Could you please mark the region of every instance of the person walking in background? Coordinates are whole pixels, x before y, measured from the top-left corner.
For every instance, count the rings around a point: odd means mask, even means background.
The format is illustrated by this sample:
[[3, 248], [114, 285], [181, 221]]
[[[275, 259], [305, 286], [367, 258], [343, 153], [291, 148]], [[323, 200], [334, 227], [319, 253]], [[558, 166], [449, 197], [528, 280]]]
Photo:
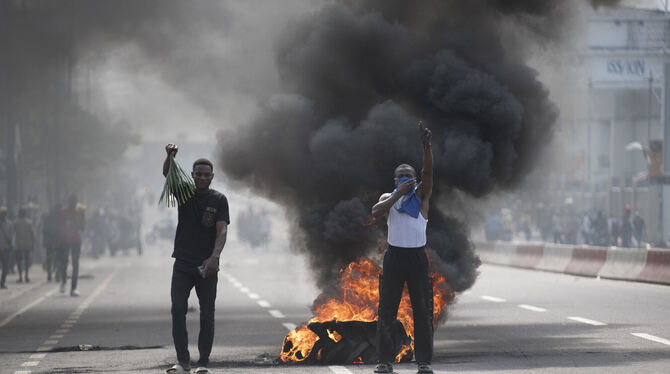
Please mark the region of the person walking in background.
[[640, 215], [637, 210], [633, 219], [633, 226], [635, 239], [637, 243], [638, 248], [642, 248], [642, 244], [644, 236], [646, 229], [646, 225], [644, 219]]
[[71, 254], [72, 262], [72, 274], [70, 295], [77, 298], [80, 294], [77, 288], [79, 269], [79, 260], [81, 252], [81, 236], [85, 223], [85, 207], [78, 203], [76, 195], [71, 195], [68, 200], [68, 205], [61, 209], [59, 214], [60, 226], [59, 244], [60, 254], [59, 262], [61, 281], [60, 292], [65, 293], [67, 278], [68, 259]]
[[552, 223], [553, 231], [554, 243], [557, 244], [563, 243], [563, 238], [562, 240], [563, 232], [563, 220], [559, 213], [555, 212], [552, 217]]
[[620, 234], [622, 243], [622, 247], [631, 247], [632, 241], [632, 233], [633, 229], [631, 219], [631, 212], [632, 210], [630, 205], [626, 204], [624, 207], [624, 211], [621, 222], [620, 227]]
[[[32, 254], [35, 244], [35, 233], [32, 221], [28, 218], [26, 208], [19, 209], [19, 215], [17, 220], [14, 224], [15, 246], [15, 253], [19, 276], [18, 282], [21, 283], [25, 280], [25, 282], [30, 282], [29, 273], [29, 269], [32, 263]], [[25, 278], [23, 276], [25, 273]]]
[[584, 244], [589, 245], [593, 244], [592, 241], [592, 225], [590, 217], [588, 213], [585, 213], [583, 216], [581, 226], [581, 233], [583, 241]]
[[[59, 205], [54, 205], [50, 211], [44, 216], [42, 230], [43, 245], [46, 252], [44, 267], [47, 272], [47, 281], [51, 282], [53, 273], [59, 274], [59, 252], [58, 245], [60, 232], [59, 227], [59, 212], [61, 208]], [[57, 275], [56, 280], [61, 279]]]
[[617, 246], [618, 244], [619, 232], [619, 224], [615, 216], [611, 214], [608, 220], [608, 229], [610, 241], [610, 245], [613, 246]]
[[7, 208], [3, 206], [0, 206], [0, 260], [2, 263], [2, 272], [0, 280], [0, 288], [6, 288], [6, 279], [10, 264], [10, 259], [13, 249], [12, 239], [13, 237], [13, 228], [11, 223], [7, 217]]

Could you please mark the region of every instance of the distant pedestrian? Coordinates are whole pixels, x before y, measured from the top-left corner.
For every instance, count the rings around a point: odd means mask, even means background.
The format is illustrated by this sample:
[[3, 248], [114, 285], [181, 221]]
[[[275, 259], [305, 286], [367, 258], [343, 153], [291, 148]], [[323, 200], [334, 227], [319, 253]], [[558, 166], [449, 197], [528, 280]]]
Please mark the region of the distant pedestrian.
[[[14, 224], [15, 246], [16, 264], [17, 262], [19, 277], [18, 282], [30, 282], [29, 273], [29, 269], [32, 263], [32, 255], [35, 244], [35, 233], [32, 221], [27, 216], [27, 212], [25, 208], [20, 209], [18, 218]], [[23, 276], [25, 273], [25, 279]]]
[[[47, 272], [47, 281], [51, 282], [53, 273], [59, 274], [59, 244], [60, 237], [59, 222], [60, 224], [59, 213], [61, 208], [59, 205], [55, 205], [45, 216], [43, 220], [42, 233], [43, 243], [46, 253], [46, 257], [44, 267]], [[56, 280], [60, 279], [57, 275]]]
[[[220, 255], [226, 242], [229, 219], [228, 203], [226, 197], [217, 191], [209, 188], [213, 178], [213, 165], [208, 159], [197, 159], [193, 165], [192, 177], [195, 183], [196, 190], [194, 195], [178, 207], [178, 221], [172, 257], [175, 258], [172, 275], [171, 292], [172, 334], [177, 356], [178, 363], [166, 371], [171, 374], [189, 373], [191, 368], [186, 325], [189, 293], [195, 287], [200, 306], [200, 331], [198, 341], [199, 358], [195, 372], [199, 374], [212, 373], [207, 369], [214, 338], [214, 319]], [[170, 169], [170, 156], [176, 156], [178, 149], [177, 145], [169, 144], [165, 147], [167, 154], [163, 168], [163, 175], [167, 176]]]
[[552, 217], [552, 223], [553, 231], [554, 243], [558, 244], [563, 243], [563, 218], [558, 213], [554, 213]]
[[615, 216], [611, 214], [608, 220], [608, 230], [610, 237], [610, 245], [613, 246], [618, 246], [619, 232], [619, 223]]
[[633, 220], [633, 224], [634, 234], [637, 244], [638, 248], [641, 248], [644, 236], [646, 229], [646, 225], [644, 220], [636, 210]]
[[581, 232], [581, 233], [584, 244], [589, 245], [593, 244], [592, 241], [592, 231], [593, 231], [590, 217], [588, 213], [585, 213], [582, 219], [581, 228], [580, 226]]
[[7, 216], [7, 208], [3, 206], [0, 206], [0, 260], [2, 263], [2, 272], [0, 280], [0, 288], [6, 288], [6, 279], [10, 264], [10, 260], [13, 248], [12, 240], [13, 234], [13, 227]]
[[632, 233], [633, 229], [631, 219], [631, 212], [632, 210], [630, 205], [626, 204], [624, 208], [624, 211], [620, 225], [620, 234], [622, 243], [622, 247], [631, 247], [632, 241]]
[[606, 220], [602, 212], [603, 211], [598, 211], [597, 215], [593, 222], [594, 234], [594, 244], [600, 246], [607, 246], [609, 242], [609, 238], [608, 225]]
[[77, 287], [79, 271], [79, 262], [81, 251], [81, 234], [84, 228], [85, 222], [85, 207], [78, 203], [76, 195], [71, 195], [68, 200], [68, 205], [61, 209], [59, 214], [60, 226], [59, 248], [60, 254], [59, 264], [60, 268], [59, 272], [61, 277], [60, 292], [64, 293], [66, 288], [68, 260], [71, 255], [72, 261], [72, 273], [70, 295], [76, 297], [80, 295]]

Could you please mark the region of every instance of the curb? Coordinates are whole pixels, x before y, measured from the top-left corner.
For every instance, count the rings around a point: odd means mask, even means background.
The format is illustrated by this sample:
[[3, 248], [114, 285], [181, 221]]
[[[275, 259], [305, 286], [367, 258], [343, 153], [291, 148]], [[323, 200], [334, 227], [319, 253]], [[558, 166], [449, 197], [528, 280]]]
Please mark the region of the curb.
[[594, 277], [663, 284], [670, 284], [670, 250], [658, 249], [647, 249], [612, 247], [602, 247], [579, 245], [567, 245], [535, 242], [519, 243], [495, 241], [497, 242], [475, 242], [476, 250], [482, 262], [500, 265], [522, 268], [555, 272], [581, 276]]

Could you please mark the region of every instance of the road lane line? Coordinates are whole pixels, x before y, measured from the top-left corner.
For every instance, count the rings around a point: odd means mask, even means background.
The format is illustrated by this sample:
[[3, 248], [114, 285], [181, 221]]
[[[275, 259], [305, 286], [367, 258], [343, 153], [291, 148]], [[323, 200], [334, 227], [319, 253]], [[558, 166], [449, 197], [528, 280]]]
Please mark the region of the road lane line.
[[47, 298], [54, 294], [56, 291], [55, 289], [48, 292], [42, 296], [30, 303], [20, 309], [3, 320], [0, 324], [0, 328], [5, 326], [18, 316], [24, 313], [30, 309], [37, 305]]
[[49, 339], [51, 340], [47, 340], [42, 344], [45, 345], [54, 345], [58, 344], [59, 340], [53, 339], [55, 340], [53, 340]]
[[64, 334], [70, 331], [69, 330], [69, 329], [59, 329], [54, 332], [57, 334]]
[[261, 297], [258, 294], [254, 293], [250, 293], [249, 295], [248, 293], [248, 297], [255, 300], [255, 299], [259, 299]]
[[298, 327], [297, 326], [296, 324], [286, 322], [281, 324], [290, 331], [294, 330]]
[[500, 303], [504, 302], [507, 300], [500, 298], [492, 296], [484, 295], [480, 297], [482, 298], [481, 299], [493, 302]]
[[603, 326], [608, 324], [601, 322], [584, 318], [580, 317], [573, 316], [571, 317], [567, 317], [568, 319], [579, 322], [595, 326]]
[[329, 369], [336, 374], [354, 374], [346, 368], [342, 366], [329, 366]]
[[42, 359], [46, 357], [46, 354], [42, 353], [43, 354], [33, 354], [28, 358], [33, 359]]
[[524, 309], [536, 312], [546, 312], [547, 310], [547, 309], [530, 305], [524, 304], [519, 304], [518, 307]]
[[670, 340], [662, 338], [652, 335], [644, 333], [632, 333], [634, 336], [648, 340], [667, 345], [670, 345]]
[[39, 365], [39, 361], [28, 361], [30, 362], [25, 362], [20, 366], [25, 367], [30, 367], [37, 366]]
[[268, 302], [264, 300], [259, 300], [257, 301], [258, 305], [259, 305], [264, 308], [268, 308], [271, 307], [271, 304]]
[[50, 340], [56, 339], [60, 339], [64, 337], [64, 334], [56, 334], [49, 337]]
[[273, 317], [278, 318], [285, 318], [285, 316], [281, 311], [277, 310], [270, 310], [268, 311]]
[[244, 287], [240, 288], [240, 291], [244, 293], [247, 293], [251, 290], [247, 289], [249, 288]]
[[53, 348], [51, 347], [45, 346], [41, 346], [39, 347], [38, 347], [36, 351], [39, 352], [47, 352], [51, 350]]
[[14, 374], [31, 374], [31, 371], [19, 370], [21, 371], [15, 371]]

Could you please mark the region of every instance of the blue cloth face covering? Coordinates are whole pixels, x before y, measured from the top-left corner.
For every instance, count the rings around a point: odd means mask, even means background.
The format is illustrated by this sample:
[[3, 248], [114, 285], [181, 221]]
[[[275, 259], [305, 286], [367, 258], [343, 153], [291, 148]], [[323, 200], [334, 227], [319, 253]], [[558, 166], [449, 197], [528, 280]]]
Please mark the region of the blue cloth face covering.
[[[410, 190], [407, 194], [401, 197], [394, 205], [395, 209], [399, 212], [408, 214], [414, 218], [418, 218], [420, 212], [422, 201], [417, 195], [416, 192], [417, 186], [415, 186], [414, 189]], [[398, 185], [412, 179], [408, 177], [400, 177], [396, 182], [396, 188], [393, 192], [397, 190]]]

